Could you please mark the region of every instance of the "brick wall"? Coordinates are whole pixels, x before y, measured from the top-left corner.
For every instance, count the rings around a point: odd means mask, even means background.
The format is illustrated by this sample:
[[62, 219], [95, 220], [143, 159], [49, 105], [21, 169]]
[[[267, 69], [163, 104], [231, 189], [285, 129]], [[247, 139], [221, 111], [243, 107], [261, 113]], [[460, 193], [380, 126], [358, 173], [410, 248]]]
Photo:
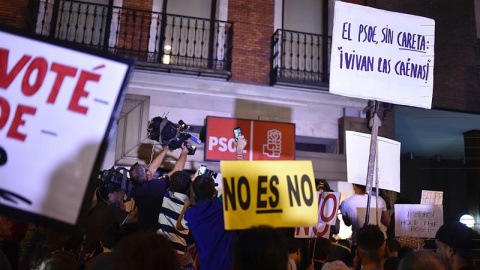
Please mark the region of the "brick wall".
[[234, 41], [232, 71], [231, 81], [260, 84], [269, 84], [271, 40], [274, 31], [273, 27], [274, 21], [274, 0], [250, 1], [252, 0], [229, 0], [229, 20], [234, 21]]
[[29, 0], [17, 0], [13, 1], [0, 1], [0, 25], [10, 27], [12, 28], [25, 30], [27, 27], [27, 20], [28, 8]]

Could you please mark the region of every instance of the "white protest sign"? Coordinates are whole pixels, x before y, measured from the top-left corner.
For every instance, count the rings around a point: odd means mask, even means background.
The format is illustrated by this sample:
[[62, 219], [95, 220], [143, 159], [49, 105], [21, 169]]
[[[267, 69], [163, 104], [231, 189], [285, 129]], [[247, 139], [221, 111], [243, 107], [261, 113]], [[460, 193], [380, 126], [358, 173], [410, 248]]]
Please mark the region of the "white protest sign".
[[410, 204], [394, 204], [395, 218], [395, 236], [406, 236], [417, 237], [434, 238], [437, 231], [443, 224], [443, 205]]
[[317, 226], [313, 227], [297, 227], [294, 234], [296, 238], [305, 238], [320, 237], [329, 238], [330, 230], [330, 226], [335, 226], [339, 207], [340, 198], [341, 194], [338, 192], [317, 192], [319, 213], [318, 211], [318, 222]]
[[442, 205], [443, 197], [443, 193], [442, 191], [438, 191], [422, 190], [421, 199], [421, 204], [431, 204]]
[[109, 132], [115, 122], [126, 81], [132, 63], [128, 60], [97, 56], [7, 32], [0, 31], [0, 132], [0, 145], [2, 160], [0, 164], [0, 208], [2, 213], [18, 213], [36, 220], [46, 220], [69, 225], [76, 225], [91, 177], [97, 175], [106, 147]]
[[[377, 158], [378, 162], [378, 166], [375, 166], [373, 182], [372, 186], [375, 187], [376, 180], [378, 172], [379, 184], [379, 188], [400, 192], [400, 153], [401, 143], [393, 140], [381, 137], [378, 137], [378, 154]], [[348, 182], [362, 185], [366, 185], [366, 180], [368, 163], [370, 148], [370, 139], [371, 135], [352, 131], [346, 131], [346, 148], [347, 172]]]
[[342, 2], [336, 0], [333, 26], [330, 71], [330, 92], [345, 96], [376, 100], [386, 102], [430, 109], [432, 100], [433, 87], [434, 45], [435, 21], [428, 18], [393, 12]]

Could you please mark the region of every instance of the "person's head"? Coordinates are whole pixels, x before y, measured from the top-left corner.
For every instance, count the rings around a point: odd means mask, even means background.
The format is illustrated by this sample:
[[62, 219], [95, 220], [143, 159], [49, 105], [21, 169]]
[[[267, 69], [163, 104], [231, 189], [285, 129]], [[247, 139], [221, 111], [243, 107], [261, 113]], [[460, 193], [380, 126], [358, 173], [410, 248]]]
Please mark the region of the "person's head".
[[149, 169], [148, 170], [148, 165], [138, 164], [138, 162], [131, 166], [129, 173], [131, 183], [137, 186], [141, 186], [142, 185], [146, 182], [151, 180], [153, 176]]
[[9, 218], [4, 216], [0, 216], [0, 241], [5, 239], [11, 236], [13, 232], [13, 220]]
[[174, 192], [182, 193], [183, 194], [187, 194], [189, 190], [191, 184], [191, 180], [190, 175], [188, 172], [184, 171], [178, 171], [173, 173], [170, 177], [170, 190]]
[[318, 191], [322, 190], [323, 191], [328, 192], [332, 191], [328, 183], [325, 179], [315, 179], [316, 185], [316, 190]]
[[450, 269], [446, 263], [438, 256], [432, 251], [428, 250], [415, 250], [417, 251], [411, 252], [402, 259], [399, 264], [397, 269], [400, 270], [448, 270]]
[[357, 184], [352, 184], [353, 186], [353, 188], [355, 192], [355, 194], [365, 194], [366, 192], [366, 186]]
[[197, 201], [203, 201], [212, 199], [215, 194], [215, 182], [213, 178], [209, 175], [204, 174], [196, 177], [192, 185], [193, 185], [193, 190]]
[[240, 233], [237, 246], [235, 253], [235, 262], [237, 269], [241, 270], [254, 269], [260, 269], [285, 270], [288, 263], [288, 254], [287, 241], [285, 235], [279, 230], [266, 226], [262, 226], [246, 230]]
[[299, 238], [289, 237], [287, 238], [288, 252], [290, 256], [295, 262], [298, 265], [300, 263], [302, 255], [302, 251], [303, 239]]
[[359, 230], [357, 234], [357, 251], [359, 256], [363, 261], [367, 261], [374, 262], [382, 260], [384, 256], [384, 234], [377, 225], [366, 225]]
[[476, 248], [475, 242], [480, 240], [480, 235], [460, 222], [450, 222], [442, 225], [439, 229], [436, 234], [437, 254], [441, 257], [446, 260], [452, 265], [454, 261], [460, 261], [464, 264], [468, 264], [472, 262], [471, 251]]
[[121, 188], [120, 183], [118, 186], [117, 184], [112, 182], [112, 183], [105, 184], [99, 186], [97, 192], [97, 196], [99, 196], [106, 202], [110, 205], [112, 205], [116, 206], [122, 201], [121, 194]]
[[339, 260], [337, 260], [330, 262], [326, 262], [321, 269], [324, 270], [350, 270], [350, 269], [343, 261]]
[[111, 269], [116, 270], [145, 269], [144, 270], [156, 269], [175, 270], [180, 269], [179, 263], [177, 260], [177, 254], [172, 245], [172, 243], [163, 236], [154, 232], [140, 232], [131, 234], [123, 238], [116, 246], [113, 253], [112, 264]]
[[392, 239], [393, 240], [388, 240], [386, 243], [387, 250], [386, 251], [386, 257], [398, 257], [398, 251], [399, 251], [401, 247], [400, 243], [396, 240]]
[[326, 261], [328, 258], [329, 254], [331, 250], [331, 244], [330, 240], [327, 239], [322, 237], [318, 237], [313, 240], [312, 241], [311, 249], [312, 259], [315, 260]]

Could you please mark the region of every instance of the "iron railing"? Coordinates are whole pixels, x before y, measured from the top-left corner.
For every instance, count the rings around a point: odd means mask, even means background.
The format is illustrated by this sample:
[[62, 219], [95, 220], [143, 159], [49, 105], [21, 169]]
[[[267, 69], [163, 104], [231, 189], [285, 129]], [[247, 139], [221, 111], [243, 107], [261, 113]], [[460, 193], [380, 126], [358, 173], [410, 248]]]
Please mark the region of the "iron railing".
[[282, 84], [312, 87], [326, 87], [328, 82], [330, 53], [331, 49], [331, 37], [326, 38], [322, 35], [286, 30], [278, 29], [274, 34], [272, 38], [271, 75], [271, 85]]
[[202, 70], [209, 70], [214, 72], [230, 72], [233, 40], [233, 23], [231, 22], [198, 18], [141, 10], [76, 1], [60, 0], [40, 0], [38, 16], [36, 26], [36, 33], [56, 39], [114, 53], [127, 55], [137, 58], [140, 62], [152, 64], [168, 69], [179, 69]]

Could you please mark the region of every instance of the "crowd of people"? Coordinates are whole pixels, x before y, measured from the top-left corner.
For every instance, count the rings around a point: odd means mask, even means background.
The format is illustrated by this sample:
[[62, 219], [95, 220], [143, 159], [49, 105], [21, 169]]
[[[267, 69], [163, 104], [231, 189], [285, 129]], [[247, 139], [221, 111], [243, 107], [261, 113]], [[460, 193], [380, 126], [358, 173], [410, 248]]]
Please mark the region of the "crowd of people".
[[[195, 173], [192, 178], [189, 172], [184, 171], [188, 150], [183, 148], [172, 170], [159, 178], [154, 177], [169, 150], [165, 146], [148, 165], [135, 163], [129, 170], [130, 180], [133, 185], [132, 196], [136, 206], [134, 211], [125, 211], [120, 185], [110, 184], [96, 189], [96, 205], [91, 208], [83, 229], [76, 231], [64, 231], [25, 223], [5, 217], [0, 217], [0, 239], [2, 246], [0, 253], [0, 269], [85, 269], [89, 270], [104, 269], [179, 269], [207, 270], [212, 269], [279, 269], [283, 270], [310, 269], [359, 269], [368, 270], [443, 269], [456, 270], [479, 269], [475, 264], [473, 251], [479, 243], [480, 235], [459, 222], [445, 224], [438, 230], [435, 241], [425, 242], [412, 248], [386, 232], [391, 222], [384, 200], [379, 197], [374, 199], [372, 208], [379, 209], [374, 215], [378, 221], [370, 222], [379, 225], [364, 225], [365, 219], [357, 209], [366, 204], [365, 186], [353, 185], [355, 194], [343, 201], [340, 209], [344, 223], [352, 228], [353, 235], [351, 241], [333, 238], [338, 232], [338, 227], [333, 227], [329, 238], [294, 238], [294, 228], [275, 229], [267, 225], [239, 231], [225, 230], [222, 197], [217, 196], [216, 185], [212, 175]], [[236, 143], [236, 159], [241, 161], [247, 141], [242, 136]], [[325, 180], [317, 182], [317, 190], [332, 191]]]

